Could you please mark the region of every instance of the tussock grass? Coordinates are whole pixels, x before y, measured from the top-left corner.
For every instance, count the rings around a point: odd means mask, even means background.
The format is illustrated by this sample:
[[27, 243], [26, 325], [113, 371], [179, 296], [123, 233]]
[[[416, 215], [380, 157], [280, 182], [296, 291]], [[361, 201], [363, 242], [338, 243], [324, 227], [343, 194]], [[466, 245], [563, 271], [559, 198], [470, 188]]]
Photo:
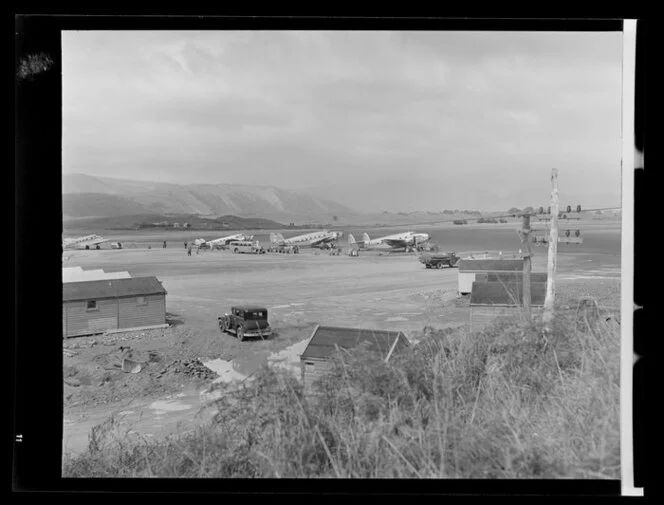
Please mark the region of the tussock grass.
[[63, 474], [68, 477], [271, 477], [412, 478], [619, 478], [619, 327], [615, 320], [572, 310], [560, 311], [549, 334], [539, 324], [527, 324], [518, 319], [501, 320], [478, 334], [468, 334], [464, 328], [436, 332], [429, 330], [417, 345], [386, 363], [365, 348], [338, 353], [329, 372], [307, 393], [290, 373], [263, 367], [250, 384], [233, 391], [229, 389], [217, 402], [218, 412], [213, 423], [189, 433], [159, 441], [127, 437], [111, 437], [112, 425], [97, 427], [84, 454], [64, 461]]

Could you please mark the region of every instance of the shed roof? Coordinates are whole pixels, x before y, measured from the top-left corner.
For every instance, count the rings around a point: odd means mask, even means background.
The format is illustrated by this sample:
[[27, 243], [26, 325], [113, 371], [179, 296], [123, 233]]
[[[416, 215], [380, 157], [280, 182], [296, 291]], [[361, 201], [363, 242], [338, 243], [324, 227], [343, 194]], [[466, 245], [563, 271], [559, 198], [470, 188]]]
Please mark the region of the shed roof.
[[64, 283], [99, 280], [109, 279], [130, 278], [131, 276], [128, 272], [124, 271], [120, 272], [106, 272], [102, 269], [84, 270], [80, 267], [66, 267], [62, 269], [62, 275], [63, 283]]
[[67, 283], [63, 284], [63, 302], [93, 299], [115, 298], [129, 296], [138, 296], [154, 294], [168, 294], [160, 282], [154, 275], [147, 277], [138, 277], [119, 279], [110, 279]]
[[[473, 282], [470, 301], [470, 306], [487, 306], [491, 305], [510, 306], [514, 307], [523, 303], [523, 286], [521, 281], [506, 282]], [[531, 283], [531, 306], [543, 306], [546, 294], [546, 283], [537, 282], [539, 283]]]
[[[523, 271], [505, 271], [503, 272], [488, 272], [486, 275], [486, 281], [489, 282], [509, 281], [513, 282], [517, 280], [522, 283], [523, 275]], [[531, 272], [531, 283], [547, 282], [547, 272]]]
[[517, 260], [497, 259], [471, 260], [461, 259], [458, 266], [460, 272], [467, 271], [515, 271], [522, 270], [524, 263], [522, 259]]
[[265, 306], [251, 305], [234, 305], [230, 308], [234, 309], [248, 311], [263, 311], [267, 312], [267, 308]]
[[307, 346], [301, 355], [301, 359], [312, 358], [327, 359], [336, 351], [335, 345], [343, 349], [350, 349], [357, 346], [363, 342], [368, 342], [370, 347], [380, 352], [382, 356], [387, 357], [394, 345], [394, 352], [410, 345], [402, 331], [395, 331], [337, 327], [327, 326], [318, 326], [314, 332]]

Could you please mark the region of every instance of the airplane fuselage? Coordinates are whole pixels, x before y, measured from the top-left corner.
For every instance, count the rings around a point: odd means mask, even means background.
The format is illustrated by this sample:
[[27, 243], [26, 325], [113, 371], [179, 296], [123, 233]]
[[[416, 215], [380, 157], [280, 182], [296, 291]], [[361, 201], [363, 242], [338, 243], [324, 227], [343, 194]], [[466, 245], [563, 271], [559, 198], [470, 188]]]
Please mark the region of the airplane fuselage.
[[323, 231], [321, 232], [315, 232], [302, 235], [285, 239], [280, 236], [277, 236], [273, 243], [280, 245], [304, 247], [317, 247], [323, 244], [334, 242], [342, 236], [342, 232], [333, 232]]
[[361, 248], [371, 250], [371, 249], [382, 250], [407, 250], [425, 242], [429, 240], [429, 235], [425, 233], [405, 232], [406, 233], [395, 234], [382, 237], [375, 239], [368, 239], [368, 235], [365, 234], [365, 238], [362, 242], [357, 242]]
[[95, 234], [71, 239], [63, 239], [63, 249], [81, 249], [87, 246], [89, 247], [96, 246], [100, 244], [108, 241], [109, 240], [102, 237]]

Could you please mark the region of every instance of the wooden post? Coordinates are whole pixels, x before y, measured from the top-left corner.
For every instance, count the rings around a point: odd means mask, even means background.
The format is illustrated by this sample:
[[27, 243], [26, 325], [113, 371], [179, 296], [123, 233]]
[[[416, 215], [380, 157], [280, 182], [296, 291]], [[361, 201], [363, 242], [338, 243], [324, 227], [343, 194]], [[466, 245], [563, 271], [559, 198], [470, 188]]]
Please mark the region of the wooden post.
[[531, 248], [531, 240], [530, 215], [524, 213], [523, 218], [523, 225], [521, 239], [525, 250], [523, 254], [524, 263], [523, 264], [523, 305], [528, 321], [531, 321], [531, 257], [532, 253]]
[[554, 311], [555, 289], [555, 278], [557, 257], [558, 229], [559, 197], [558, 190], [557, 170], [553, 168], [551, 178], [552, 183], [551, 204], [550, 237], [549, 236], [548, 256], [546, 296], [544, 306], [543, 321], [547, 330], [550, 330], [551, 322], [553, 321]]

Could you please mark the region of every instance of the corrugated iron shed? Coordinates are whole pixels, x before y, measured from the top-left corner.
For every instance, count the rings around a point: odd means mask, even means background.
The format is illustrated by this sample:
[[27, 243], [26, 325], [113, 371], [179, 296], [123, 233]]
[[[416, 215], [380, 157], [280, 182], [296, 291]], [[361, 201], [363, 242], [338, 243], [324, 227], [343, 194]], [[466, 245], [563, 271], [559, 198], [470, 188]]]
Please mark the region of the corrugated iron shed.
[[395, 352], [402, 348], [409, 346], [408, 340], [401, 331], [378, 330], [324, 326], [318, 326], [302, 354], [301, 359], [313, 358], [324, 359], [329, 358], [335, 351], [337, 346], [343, 349], [350, 349], [357, 346], [363, 342], [368, 342], [372, 348], [380, 352], [382, 356], [387, 357], [391, 352]]
[[459, 272], [499, 271], [518, 271], [523, 270], [523, 265], [524, 263], [522, 259], [516, 260], [487, 259], [479, 260], [461, 259], [458, 265]]
[[129, 296], [138, 296], [154, 294], [168, 294], [160, 282], [154, 275], [149, 277], [137, 277], [122, 279], [99, 280], [67, 283], [63, 284], [63, 302], [83, 300], [114, 298]]
[[[521, 281], [516, 282], [474, 282], [472, 288], [470, 302], [470, 306], [508, 306], [513, 307], [523, 305], [523, 286]], [[546, 283], [531, 283], [531, 306], [543, 306], [546, 294]]]

